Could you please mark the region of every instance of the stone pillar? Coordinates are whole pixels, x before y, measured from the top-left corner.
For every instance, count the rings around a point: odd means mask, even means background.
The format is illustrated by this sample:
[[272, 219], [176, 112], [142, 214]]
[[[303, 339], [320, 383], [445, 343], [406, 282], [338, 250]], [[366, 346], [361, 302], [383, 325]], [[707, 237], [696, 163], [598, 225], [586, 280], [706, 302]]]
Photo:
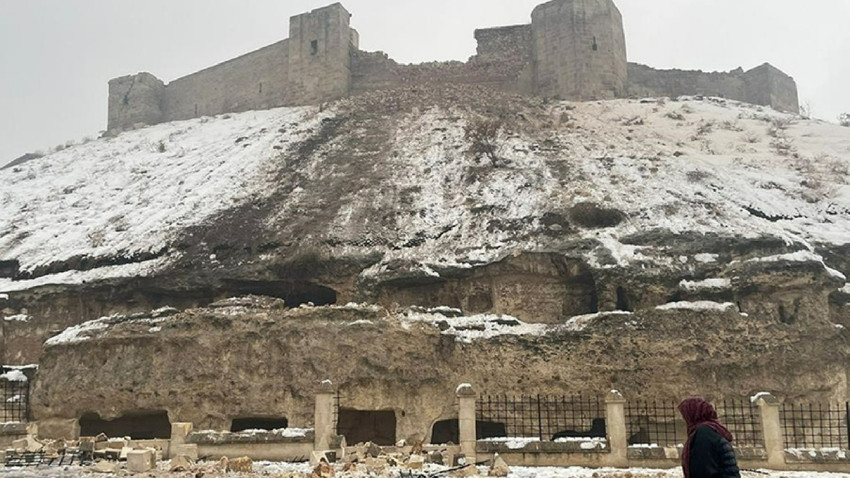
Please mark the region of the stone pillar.
[[193, 423], [189, 422], [175, 422], [171, 424], [171, 436], [167, 452], [167, 456], [171, 458], [182, 454], [186, 454], [186, 439], [193, 431]]
[[780, 420], [780, 403], [778, 399], [770, 394], [758, 394], [757, 403], [760, 409], [761, 423], [765, 447], [768, 459], [768, 467], [775, 469], [781, 469], [785, 468], [785, 463], [784, 438]]
[[329, 380], [323, 380], [315, 397], [314, 424], [315, 431], [314, 444], [314, 449], [317, 451], [329, 450], [335, 432], [333, 420], [334, 414], [334, 403], [333, 399], [334, 391], [333, 383]]
[[456, 393], [458, 399], [459, 411], [459, 439], [461, 448], [461, 452], [465, 455], [467, 463], [472, 464], [476, 463], [476, 444], [477, 440], [476, 431], [476, 394], [471, 384], [465, 383], [458, 386]]
[[627, 432], [625, 412], [625, 405], [626, 401], [622, 395], [617, 390], [611, 390], [606, 397], [606, 426], [609, 443], [608, 444], [611, 454], [615, 466], [626, 466], [628, 463], [627, 453], [628, 449], [627, 438]]

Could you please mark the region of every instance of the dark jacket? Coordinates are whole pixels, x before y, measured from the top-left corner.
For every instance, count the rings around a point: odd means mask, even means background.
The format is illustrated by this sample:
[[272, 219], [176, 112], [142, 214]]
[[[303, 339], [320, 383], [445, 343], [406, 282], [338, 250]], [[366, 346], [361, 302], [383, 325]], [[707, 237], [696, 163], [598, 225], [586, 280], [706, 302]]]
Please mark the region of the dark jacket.
[[729, 441], [708, 426], [701, 426], [696, 429], [690, 451], [690, 478], [741, 478], [734, 451]]

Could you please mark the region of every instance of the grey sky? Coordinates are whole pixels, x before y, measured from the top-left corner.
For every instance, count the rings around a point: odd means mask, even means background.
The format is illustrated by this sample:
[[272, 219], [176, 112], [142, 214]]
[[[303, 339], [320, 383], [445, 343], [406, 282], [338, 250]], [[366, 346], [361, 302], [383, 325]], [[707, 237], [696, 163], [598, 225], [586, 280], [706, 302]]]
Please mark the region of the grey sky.
[[[108, 79], [141, 71], [151, 72], [166, 82], [287, 37], [289, 17], [333, 2], [325, 0], [4, 0], [0, 24], [0, 165], [28, 151], [47, 149], [60, 143], [98, 134], [106, 124]], [[797, 79], [802, 103], [809, 103], [817, 117], [834, 121], [839, 113], [850, 110], [850, 0], [616, 0], [624, 18], [629, 60], [660, 68], [678, 68], [728, 71], [739, 66], [748, 69], [768, 61]], [[410, 63], [437, 60], [464, 60], [475, 53], [474, 28], [527, 23], [534, 6], [544, 0], [343, 0], [343, 4], [353, 13], [352, 24], [360, 33], [362, 50], [383, 50], [399, 62]]]

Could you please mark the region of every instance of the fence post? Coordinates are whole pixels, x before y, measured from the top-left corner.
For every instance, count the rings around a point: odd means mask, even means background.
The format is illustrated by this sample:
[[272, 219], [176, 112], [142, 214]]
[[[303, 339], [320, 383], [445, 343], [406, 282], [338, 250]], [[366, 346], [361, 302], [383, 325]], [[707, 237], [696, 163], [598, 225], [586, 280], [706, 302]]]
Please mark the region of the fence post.
[[463, 383], [457, 387], [456, 392], [459, 408], [459, 439], [462, 453], [466, 456], [467, 463], [476, 463], [476, 443], [477, 439], [476, 430], [476, 394], [471, 384]]
[[608, 393], [605, 400], [606, 404], [606, 425], [611, 455], [614, 461], [614, 465], [620, 465], [624, 466], [628, 464], [628, 460], [627, 451], [628, 451], [625, 406], [626, 401], [620, 392], [613, 390]]
[[321, 382], [315, 398], [314, 421], [314, 450], [319, 451], [329, 450], [332, 439], [335, 433], [333, 420], [334, 414], [334, 404], [333, 400], [334, 390], [333, 383], [329, 380], [325, 380]]
[[769, 467], [776, 469], [783, 469], [785, 465], [784, 437], [782, 427], [780, 420], [780, 403], [778, 399], [770, 394], [759, 394], [757, 401], [760, 410], [761, 424], [764, 441]]

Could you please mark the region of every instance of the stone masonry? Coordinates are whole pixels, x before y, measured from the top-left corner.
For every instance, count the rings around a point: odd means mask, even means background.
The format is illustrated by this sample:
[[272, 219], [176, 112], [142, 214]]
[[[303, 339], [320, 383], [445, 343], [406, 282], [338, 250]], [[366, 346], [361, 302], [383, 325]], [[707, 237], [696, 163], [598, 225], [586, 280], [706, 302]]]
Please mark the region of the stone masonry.
[[475, 84], [515, 93], [570, 100], [589, 100], [644, 96], [712, 95], [763, 105], [791, 113], [799, 110], [795, 80], [767, 63], [744, 73], [740, 68], [727, 73], [706, 73], [699, 71], [661, 70], [627, 62], [622, 16], [612, 0], [552, 0], [533, 9], [531, 24], [476, 30], [477, 54], [467, 62], [453, 62], [400, 65], [381, 52], [366, 52], [359, 50], [359, 34], [349, 26], [351, 15], [339, 2], [290, 18], [289, 38], [247, 54], [165, 84], [149, 72], [117, 78], [109, 82], [108, 130], [113, 133], [144, 125], [247, 110], [321, 103], [373, 90], [436, 84]]

